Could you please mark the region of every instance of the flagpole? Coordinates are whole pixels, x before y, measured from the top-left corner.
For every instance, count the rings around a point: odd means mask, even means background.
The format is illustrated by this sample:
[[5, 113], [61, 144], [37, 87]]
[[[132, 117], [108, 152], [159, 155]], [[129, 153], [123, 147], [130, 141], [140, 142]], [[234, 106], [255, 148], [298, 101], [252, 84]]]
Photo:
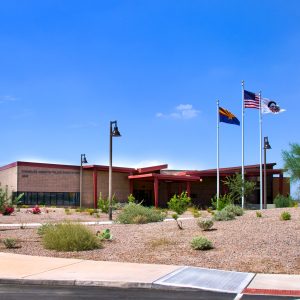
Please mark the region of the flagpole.
[[260, 139], [259, 143], [260, 163], [260, 210], [264, 209], [263, 208], [263, 190], [262, 173], [262, 114], [261, 107], [262, 109], [261, 102], [261, 90], [259, 93], [259, 129], [260, 133], [259, 138]]
[[243, 182], [242, 189], [242, 208], [244, 208], [244, 79], [242, 82], [242, 184]]
[[219, 100], [217, 100], [217, 209], [219, 209], [219, 199], [220, 189], [219, 182], [220, 177], [219, 170], [219, 123], [220, 125], [219, 118]]

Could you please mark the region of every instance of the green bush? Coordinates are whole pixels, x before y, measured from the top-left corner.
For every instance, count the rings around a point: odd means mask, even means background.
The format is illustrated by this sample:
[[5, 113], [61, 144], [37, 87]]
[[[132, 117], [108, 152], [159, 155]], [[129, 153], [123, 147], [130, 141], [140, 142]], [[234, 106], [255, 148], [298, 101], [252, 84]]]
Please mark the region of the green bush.
[[224, 210], [218, 211], [214, 214], [213, 219], [216, 221], [226, 221], [235, 219], [235, 214], [233, 212], [225, 210], [226, 209], [222, 209]]
[[231, 204], [227, 205], [223, 210], [228, 211], [226, 212], [231, 212], [236, 216], [242, 216], [244, 214], [244, 210], [239, 206]]
[[143, 206], [140, 204], [130, 203], [126, 205], [125, 205], [123, 209], [120, 213], [117, 218], [117, 221], [124, 224], [135, 224], [138, 222], [137, 221], [145, 223], [156, 222], [162, 221], [164, 218], [164, 214], [158, 210], [151, 208]]
[[194, 250], [208, 250], [213, 248], [212, 242], [205, 237], [199, 236], [192, 239], [194, 240], [191, 241], [191, 245]]
[[204, 231], [208, 231], [207, 230], [211, 229], [211, 228], [213, 225], [214, 224], [212, 219], [200, 219], [197, 221], [197, 225]]
[[[100, 191], [100, 193], [97, 204], [97, 208], [101, 210], [101, 212], [106, 213], [110, 212], [109, 211], [109, 200], [108, 198], [104, 198], [103, 199], [102, 194]], [[111, 205], [113, 210], [117, 209], [120, 206], [117, 203], [115, 195], [115, 193], [112, 197]]]
[[288, 220], [291, 220], [291, 214], [289, 212], [285, 211], [283, 213], [282, 211], [280, 218], [282, 220], [286, 220], [284, 221]]
[[198, 207], [194, 206], [191, 207], [187, 210], [191, 211], [191, 214], [192, 212], [194, 218], [198, 218], [202, 215], [201, 214], [199, 211]]
[[169, 209], [175, 212], [180, 215], [184, 213], [187, 209], [190, 203], [191, 203], [191, 199], [192, 198], [188, 197], [187, 192], [183, 192], [179, 195], [174, 195], [167, 204]]
[[55, 226], [54, 224], [46, 223], [44, 224], [42, 224], [39, 228], [38, 226], [37, 233], [40, 235], [44, 235], [47, 230]]
[[84, 212], [86, 212], [90, 215], [97, 214], [98, 212], [98, 210], [93, 208], [88, 208], [84, 210], [86, 211]]
[[233, 200], [229, 194], [219, 195], [219, 204], [217, 201], [217, 196], [214, 196], [211, 200], [212, 205], [215, 210], [219, 210], [220, 211], [228, 205], [233, 203]]
[[286, 197], [282, 195], [279, 194], [275, 197], [274, 202], [276, 208], [293, 207], [294, 205], [292, 198], [290, 196]]
[[16, 248], [16, 240], [13, 238], [7, 238], [3, 240], [4, 246], [5, 244], [5, 247], [9, 249]]
[[43, 239], [43, 244], [46, 249], [61, 251], [80, 251], [91, 250], [96, 249], [101, 247], [101, 241], [91, 232], [89, 228], [81, 224], [67, 223], [62, 223], [48, 228], [44, 233], [42, 237]]
[[136, 199], [135, 198], [131, 193], [127, 198], [128, 198], [128, 203], [135, 203]]

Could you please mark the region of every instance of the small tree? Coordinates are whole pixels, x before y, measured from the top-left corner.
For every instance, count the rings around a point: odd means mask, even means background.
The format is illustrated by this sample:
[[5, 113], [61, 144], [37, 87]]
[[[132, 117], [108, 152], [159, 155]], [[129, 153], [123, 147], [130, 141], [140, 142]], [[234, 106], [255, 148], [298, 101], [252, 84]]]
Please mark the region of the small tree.
[[[228, 177], [227, 176], [223, 182], [228, 188], [230, 197], [232, 198], [234, 202], [240, 203], [243, 193], [243, 188], [242, 190], [243, 184], [242, 174], [236, 174], [235, 175]], [[244, 197], [246, 197], [252, 193], [254, 191], [256, 184], [255, 182], [244, 180]]]
[[187, 209], [191, 201], [191, 200], [190, 196], [189, 198], [187, 192], [183, 192], [179, 195], [174, 195], [167, 204], [169, 209], [175, 212], [179, 215], [183, 214]]
[[291, 176], [291, 180], [295, 182], [300, 181], [300, 145], [296, 143], [290, 143], [290, 151], [286, 150], [282, 152], [282, 156], [284, 161], [284, 166], [289, 172]]
[[189, 205], [191, 202], [191, 198], [189, 197], [188, 196], [187, 192], [183, 192], [179, 195], [174, 194], [174, 195], [167, 204], [169, 209], [177, 213], [172, 215], [173, 218], [176, 222], [179, 229], [183, 229], [182, 222], [178, 220], [179, 215], [183, 214], [187, 209]]

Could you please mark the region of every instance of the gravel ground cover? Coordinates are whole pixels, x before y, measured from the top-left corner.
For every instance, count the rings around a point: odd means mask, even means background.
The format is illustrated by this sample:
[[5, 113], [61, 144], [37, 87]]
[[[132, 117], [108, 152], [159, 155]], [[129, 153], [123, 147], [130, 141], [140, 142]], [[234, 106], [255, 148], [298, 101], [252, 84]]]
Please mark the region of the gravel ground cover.
[[[45, 212], [39, 215], [33, 215], [22, 210], [13, 216], [0, 216], [0, 224], [11, 223], [22, 223], [22, 226], [16, 228], [0, 227], [0, 239], [11, 238], [17, 239], [19, 247], [14, 249], [6, 249], [3, 243], [0, 243], [0, 251], [31, 255], [101, 260], [128, 262], [185, 265], [247, 272], [289, 274], [300, 274], [300, 208], [284, 208], [282, 209], [270, 209], [262, 211], [262, 218], [258, 218], [255, 211], [246, 211], [244, 215], [231, 221], [215, 222], [212, 230], [202, 231], [197, 225], [197, 221], [189, 212], [185, 216], [192, 219], [182, 220], [184, 230], [179, 230], [175, 221], [162, 222], [139, 225], [124, 225], [120, 224], [106, 225], [93, 225], [89, 228], [94, 232], [109, 228], [113, 236], [113, 241], [104, 241], [104, 248], [95, 250], [79, 252], [60, 252], [45, 250], [42, 245], [41, 238], [37, 233], [37, 228], [26, 227], [26, 223], [42, 223], [57, 222], [66, 220], [75, 221], [107, 221], [107, 216], [101, 213], [100, 218], [84, 213], [75, 213], [75, 211], [70, 215], [66, 215], [63, 209], [53, 209], [47, 213]], [[193, 250], [190, 245], [192, 238], [201, 235], [211, 240], [214, 246], [213, 250], [203, 251]], [[292, 217], [291, 221], [280, 221], [280, 214], [284, 211], [289, 211]], [[202, 218], [210, 215], [206, 212], [202, 212]]]

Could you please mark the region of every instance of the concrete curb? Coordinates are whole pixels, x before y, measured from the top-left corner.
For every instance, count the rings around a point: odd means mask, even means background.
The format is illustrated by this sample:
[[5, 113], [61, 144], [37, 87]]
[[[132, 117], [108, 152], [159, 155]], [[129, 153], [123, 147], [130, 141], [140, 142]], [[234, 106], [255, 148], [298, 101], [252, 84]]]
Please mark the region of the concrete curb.
[[[114, 281], [91, 281], [69, 280], [50, 280], [30, 279], [0, 278], [0, 284], [30, 285], [62, 286], [70, 287], [70, 286], [93, 287], [101, 287], [116, 288], [127, 289], [131, 288], [142, 289], [170, 290], [177, 291], [201, 291], [222, 293], [236, 295], [236, 292], [225, 291], [217, 290], [213, 290], [201, 288], [196, 288], [180, 286], [166, 285], [161, 285], [153, 283], [134, 282]], [[245, 288], [241, 294], [250, 295], [280, 296], [300, 296], [300, 290], [290, 290], [268, 289], [263, 289]]]
[[168, 286], [159, 285], [151, 283], [132, 282], [114, 281], [89, 281], [67, 280], [46, 280], [24, 279], [0, 278], [0, 284], [5, 284], [28, 285], [35, 285], [58, 286], [75, 286], [98, 287], [102, 287], [121, 288], [125, 289], [129, 288], [148, 289], [165, 290], [188, 291], [199, 291], [199, 289], [193, 288], [182, 287]]

